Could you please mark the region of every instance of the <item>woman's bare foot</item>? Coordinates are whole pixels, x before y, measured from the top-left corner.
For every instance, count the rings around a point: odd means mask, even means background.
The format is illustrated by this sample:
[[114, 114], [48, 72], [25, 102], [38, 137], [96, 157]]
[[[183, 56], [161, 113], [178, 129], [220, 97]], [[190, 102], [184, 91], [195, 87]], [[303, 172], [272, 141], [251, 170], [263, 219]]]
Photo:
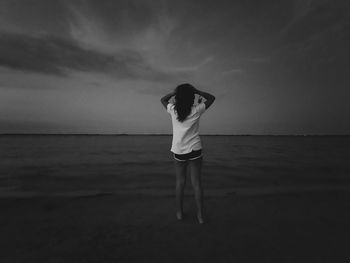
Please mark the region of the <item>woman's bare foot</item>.
[[178, 220], [182, 220], [183, 218], [183, 213], [178, 211], [177, 213], [176, 211], [176, 216]]
[[204, 220], [202, 215], [201, 214], [197, 214], [197, 217], [199, 224], [204, 224]]

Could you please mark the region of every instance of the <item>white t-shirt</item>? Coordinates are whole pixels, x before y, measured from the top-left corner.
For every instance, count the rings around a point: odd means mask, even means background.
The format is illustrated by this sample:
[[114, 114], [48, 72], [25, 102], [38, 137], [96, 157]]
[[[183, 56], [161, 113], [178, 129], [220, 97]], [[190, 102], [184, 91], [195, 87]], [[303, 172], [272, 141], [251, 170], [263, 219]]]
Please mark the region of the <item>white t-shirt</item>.
[[193, 150], [198, 150], [202, 149], [201, 141], [199, 135], [199, 120], [201, 115], [205, 112], [206, 108], [203, 102], [198, 105], [192, 106], [191, 112], [182, 123], [177, 120], [177, 114], [174, 108], [175, 105], [171, 103], [168, 103], [167, 108], [167, 112], [171, 114], [172, 122], [173, 134], [171, 151], [176, 154], [184, 154], [189, 153]]

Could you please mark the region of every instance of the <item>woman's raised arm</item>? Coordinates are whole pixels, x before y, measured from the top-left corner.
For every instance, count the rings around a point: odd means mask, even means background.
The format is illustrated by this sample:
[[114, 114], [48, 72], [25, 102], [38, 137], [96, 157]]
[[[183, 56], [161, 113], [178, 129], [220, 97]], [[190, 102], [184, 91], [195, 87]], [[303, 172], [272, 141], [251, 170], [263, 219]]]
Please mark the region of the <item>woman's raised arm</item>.
[[195, 89], [195, 93], [196, 93], [205, 98], [207, 100], [204, 103], [206, 107], [207, 110], [211, 105], [212, 105], [215, 100], [215, 96], [209, 93]]
[[171, 97], [175, 96], [175, 91], [172, 92], [162, 97], [160, 101], [161, 101], [162, 104], [166, 109], [167, 107], [168, 102]]

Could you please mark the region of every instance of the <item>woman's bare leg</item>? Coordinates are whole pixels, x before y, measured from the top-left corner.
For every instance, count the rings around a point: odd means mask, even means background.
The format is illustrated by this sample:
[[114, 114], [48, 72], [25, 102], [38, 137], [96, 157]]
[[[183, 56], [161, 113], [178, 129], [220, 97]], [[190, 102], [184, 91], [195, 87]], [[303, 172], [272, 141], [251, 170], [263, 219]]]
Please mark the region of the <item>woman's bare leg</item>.
[[200, 224], [204, 223], [203, 212], [203, 192], [201, 180], [202, 159], [202, 157], [199, 158], [194, 160], [190, 160], [189, 163], [191, 176], [191, 180], [195, 195], [195, 199], [197, 208], [197, 217]]
[[176, 213], [177, 219], [181, 220], [183, 217], [183, 206], [184, 190], [186, 182], [187, 162], [183, 162], [175, 160], [174, 161], [176, 173], [176, 201], [177, 211]]

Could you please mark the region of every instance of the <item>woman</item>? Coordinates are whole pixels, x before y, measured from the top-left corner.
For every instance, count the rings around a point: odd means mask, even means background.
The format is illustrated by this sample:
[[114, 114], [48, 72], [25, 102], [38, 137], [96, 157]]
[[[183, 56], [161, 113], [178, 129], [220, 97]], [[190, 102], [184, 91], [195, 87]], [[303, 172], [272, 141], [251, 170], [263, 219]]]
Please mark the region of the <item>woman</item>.
[[[160, 99], [163, 105], [171, 115], [172, 120], [173, 134], [171, 151], [173, 153], [176, 175], [176, 196], [177, 210], [176, 215], [178, 220], [183, 219], [183, 199], [187, 168], [189, 165], [192, 185], [194, 190], [197, 210], [197, 217], [200, 224], [204, 224], [203, 211], [203, 193], [201, 183], [202, 153], [202, 147], [198, 129], [200, 116], [211, 106], [215, 99], [215, 97], [208, 93], [198, 90], [188, 83], [177, 86], [176, 90]], [[200, 96], [199, 103], [194, 106], [195, 93]], [[175, 103], [169, 103], [169, 99], [175, 95]], [[204, 97], [206, 101], [203, 104], [201, 97]]]

